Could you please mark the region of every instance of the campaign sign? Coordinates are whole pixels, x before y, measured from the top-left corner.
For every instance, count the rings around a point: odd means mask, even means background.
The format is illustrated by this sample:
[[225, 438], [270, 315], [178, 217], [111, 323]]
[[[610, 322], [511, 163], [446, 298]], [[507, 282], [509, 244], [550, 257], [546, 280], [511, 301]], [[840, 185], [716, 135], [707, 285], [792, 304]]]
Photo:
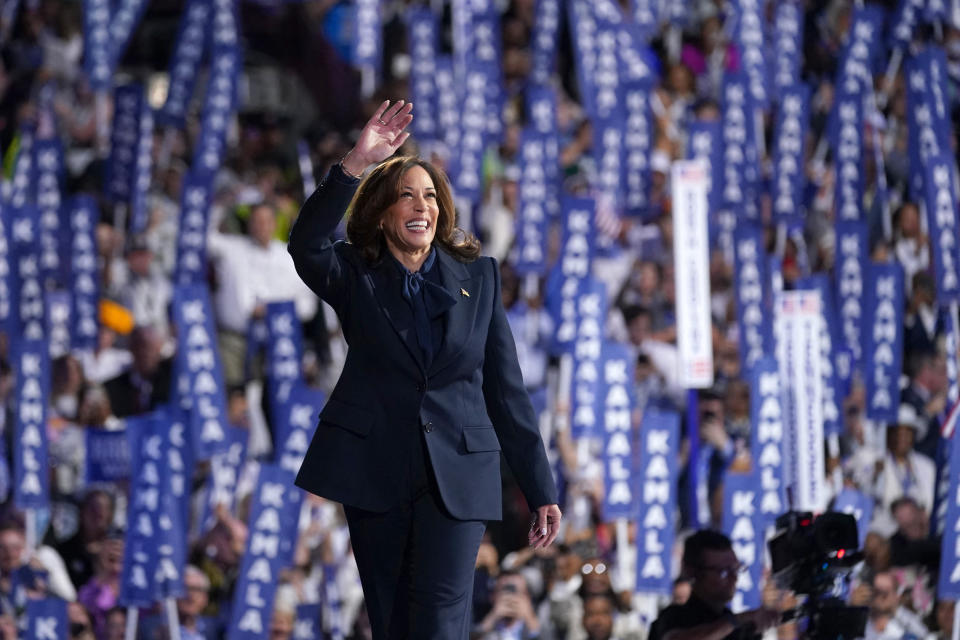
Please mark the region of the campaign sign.
[[253, 640], [263, 638], [269, 631], [274, 608], [274, 599], [279, 580], [279, 571], [284, 568], [280, 561], [282, 539], [297, 529], [297, 522], [288, 520], [286, 509], [286, 493], [301, 490], [293, 486], [293, 474], [279, 467], [271, 465], [262, 465], [253, 498], [248, 527], [249, 535], [235, 590], [226, 640]]
[[680, 431], [679, 415], [673, 412], [664, 412], [648, 406], [644, 413], [640, 429], [641, 447], [640, 468], [636, 480], [638, 486], [640, 509], [638, 537], [642, 531], [643, 540], [637, 539], [637, 592], [669, 594], [672, 587], [673, 574], [671, 562], [674, 539], [674, 516], [677, 503], [678, 454]]
[[632, 443], [633, 438], [632, 417], [635, 406], [634, 387], [634, 376], [635, 364], [629, 350], [623, 344], [607, 342], [603, 345], [601, 366], [602, 374], [600, 400], [604, 438], [603, 462], [605, 487], [603, 508], [604, 520], [609, 521], [619, 518], [636, 518], [636, 503], [634, 493]]
[[25, 339], [15, 345], [14, 364], [13, 368], [16, 373], [14, 429], [14, 503], [18, 509], [39, 509], [49, 507], [50, 475], [48, 461], [47, 422], [47, 411], [50, 389], [50, 363], [47, 343], [42, 340]]
[[176, 286], [173, 298], [173, 320], [178, 332], [177, 370], [184, 375], [185, 394], [190, 399], [190, 420], [192, 439], [199, 460], [209, 459], [225, 442], [226, 413], [226, 398], [221, 361], [219, 357], [212, 308], [207, 290], [204, 285]]
[[783, 467], [784, 423], [780, 375], [775, 358], [767, 356], [756, 363], [750, 377], [751, 442], [756, 444], [751, 447], [753, 467], [757, 473], [759, 484], [758, 510], [765, 525], [773, 523], [786, 509]]
[[110, 431], [98, 428], [88, 427], [85, 431], [85, 446], [86, 450], [85, 467], [85, 480], [88, 485], [94, 484], [120, 482], [131, 478], [131, 463], [129, 438], [125, 430]]
[[722, 530], [731, 540], [736, 557], [746, 568], [737, 576], [736, 591], [729, 608], [736, 613], [754, 609], [761, 605], [761, 592], [760, 587], [763, 576], [765, 548], [765, 535], [766, 523], [759, 507], [761, 491], [757, 485], [755, 474], [726, 472], [723, 483], [724, 499]]
[[706, 192], [708, 177], [705, 165], [699, 160], [675, 162], [672, 168], [672, 181], [674, 216], [674, 252], [676, 280], [677, 339], [680, 384], [687, 388], [706, 388], [713, 384], [712, 322], [710, 317], [709, 244], [707, 225], [707, 203]]

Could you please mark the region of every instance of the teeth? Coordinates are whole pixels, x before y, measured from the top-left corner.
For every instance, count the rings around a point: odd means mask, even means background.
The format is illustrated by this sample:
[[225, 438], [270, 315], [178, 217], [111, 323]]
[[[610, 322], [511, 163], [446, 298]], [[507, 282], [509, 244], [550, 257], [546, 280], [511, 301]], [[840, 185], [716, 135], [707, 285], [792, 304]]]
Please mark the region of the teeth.
[[427, 227], [427, 221], [411, 221], [406, 224], [406, 227], [411, 230], [421, 231], [425, 231]]

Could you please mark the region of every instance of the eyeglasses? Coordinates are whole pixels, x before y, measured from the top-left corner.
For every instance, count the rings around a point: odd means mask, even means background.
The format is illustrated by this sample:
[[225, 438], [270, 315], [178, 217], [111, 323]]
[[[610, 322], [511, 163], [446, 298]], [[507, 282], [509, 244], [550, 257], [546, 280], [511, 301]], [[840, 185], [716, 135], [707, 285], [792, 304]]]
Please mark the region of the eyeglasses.
[[704, 565], [699, 568], [705, 571], [714, 571], [722, 579], [727, 579], [725, 578], [736, 576], [744, 572], [748, 568], [743, 564], [742, 563], [729, 567], [724, 567], [710, 566]]
[[595, 565], [588, 563], [583, 565], [581, 570], [584, 575], [588, 575], [592, 573], [599, 575], [605, 574], [607, 568], [605, 564], [601, 562], [599, 562]]

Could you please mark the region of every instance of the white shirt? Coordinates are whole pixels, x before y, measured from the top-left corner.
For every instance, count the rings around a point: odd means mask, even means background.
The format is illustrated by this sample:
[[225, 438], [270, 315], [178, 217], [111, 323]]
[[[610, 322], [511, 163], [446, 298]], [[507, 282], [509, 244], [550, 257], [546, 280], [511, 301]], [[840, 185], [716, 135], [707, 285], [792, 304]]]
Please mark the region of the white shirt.
[[291, 300], [295, 302], [297, 314], [301, 321], [308, 320], [316, 313], [318, 299], [299, 277], [284, 243], [273, 239], [266, 248], [254, 243], [250, 237], [212, 233], [208, 240], [209, 258], [216, 266], [218, 285], [213, 299], [215, 311], [219, 324], [226, 329], [245, 334], [251, 316], [255, 308], [262, 303]]

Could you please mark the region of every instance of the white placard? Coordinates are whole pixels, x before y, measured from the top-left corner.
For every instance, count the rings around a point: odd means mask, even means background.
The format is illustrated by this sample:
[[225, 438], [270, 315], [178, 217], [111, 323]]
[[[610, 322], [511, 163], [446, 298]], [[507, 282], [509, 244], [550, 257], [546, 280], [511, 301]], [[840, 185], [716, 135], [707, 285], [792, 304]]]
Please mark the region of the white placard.
[[784, 478], [791, 495], [791, 509], [803, 511], [822, 511], [826, 500], [823, 415], [823, 379], [821, 373], [820, 337], [822, 301], [818, 290], [783, 291], [776, 299], [776, 321], [779, 325], [777, 355], [782, 382], [784, 427]]
[[674, 161], [671, 172], [673, 204], [676, 305], [679, 382], [684, 388], [706, 388], [713, 384], [712, 328], [710, 313], [708, 210], [707, 196], [709, 177], [706, 164], [702, 159]]

